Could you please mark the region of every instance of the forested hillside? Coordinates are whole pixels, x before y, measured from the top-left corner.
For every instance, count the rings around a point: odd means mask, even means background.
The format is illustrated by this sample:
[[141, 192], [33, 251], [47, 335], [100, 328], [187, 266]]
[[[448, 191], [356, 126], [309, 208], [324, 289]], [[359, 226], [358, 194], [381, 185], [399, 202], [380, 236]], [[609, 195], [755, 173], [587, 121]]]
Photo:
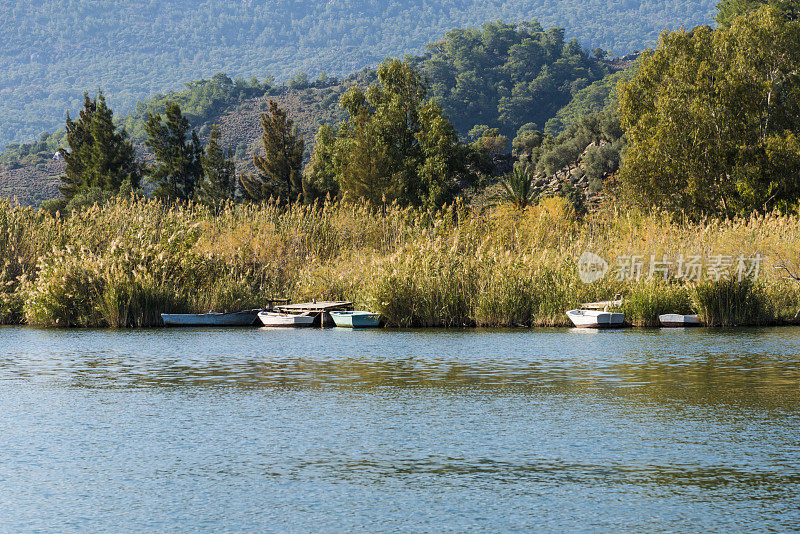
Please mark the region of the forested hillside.
[[575, 36], [586, 49], [600, 47], [620, 55], [652, 45], [661, 29], [710, 23], [715, 0], [588, 0], [579, 4], [568, 0], [387, 0], [346, 0], [322, 2], [307, 0], [239, 0], [231, 3], [220, 0], [158, 0], [126, 2], [107, 0], [47, 0], [40, 2], [13, 0], [0, 3], [0, 65], [0, 148], [13, 141], [29, 141], [45, 130], [52, 131], [63, 123], [66, 110], [80, 108], [84, 90], [104, 87], [111, 105], [120, 112], [131, 110], [137, 101], [160, 92], [181, 87], [183, 82], [218, 72], [263, 82], [270, 74], [281, 82], [305, 70], [314, 80], [324, 70], [330, 75], [343, 75], [377, 63], [387, 56], [422, 52], [426, 43], [440, 39], [450, 28], [475, 26], [489, 20], [516, 21], [538, 19], [543, 25], [568, 27], [567, 40]]
[[[608, 96], [611, 73], [629, 63], [610, 62], [594, 57], [574, 40], [564, 43], [564, 31], [559, 28], [543, 29], [536, 20], [516, 24], [488, 23], [477, 29], [457, 29], [449, 31], [442, 40], [429, 45], [424, 55], [407, 57], [427, 79], [431, 95], [440, 105], [462, 139], [475, 140], [488, 128], [497, 128], [507, 141], [513, 139], [520, 128], [541, 129], [555, 119], [561, 108], [584, 93], [597, 100], [597, 91]], [[313, 81], [301, 75], [286, 84], [277, 84], [272, 80], [234, 80], [224, 74], [217, 74], [208, 79], [187, 83], [181, 91], [161, 93], [146, 101], [139, 101], [133, 111], [118, 120], [135, 142], [142, 156], [147, 159], [145, 124], [149, 114], [163, 113], [168, 102], [176, 102], [204, 141], [214, 123], [220, 127], [222, 143], [234, 152], [238, 170], [252, 172], [252, 155], [260, 150], [261, 123], [260, 114], [267, 109], [269, 100], [275, 100], [296, 123], [305, 142], [307, 156], [311, 154], [318, 128], [323, 124], [334, 125], [346, 117], [339, 100], [350, 86], [366, 87], [376, 79], [376, 70], [365, 68], [344, 78], [321, 77]], [[53, 194], [54, 175], [50, 159], [56, 147], [63, 142], [63, 128], [59, 134], [20, 146], [13, 144], [0, 154], [0, 175], [8, 178], [2, 193], [18, 196], [25, 203], [37, 203]], [[597, 111], [578, 104], [578, 113]]]

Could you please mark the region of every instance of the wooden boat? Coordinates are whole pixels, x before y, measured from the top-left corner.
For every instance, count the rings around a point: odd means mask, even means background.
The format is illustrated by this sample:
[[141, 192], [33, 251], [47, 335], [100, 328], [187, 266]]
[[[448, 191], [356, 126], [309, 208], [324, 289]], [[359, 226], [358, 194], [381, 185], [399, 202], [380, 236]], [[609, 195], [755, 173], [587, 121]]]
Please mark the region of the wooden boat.
[[624, 313], [618, 313], [594, 310], [577, 309], [568, 311], [567, 315], [576, 327], [581, 328], [613, 328], [620, 327], [624, 324], [625, 317]]
[[362, 328], [374, 328], [380, 326], [380, 314], [364, 311], [331, 311], [330, 314], [333, 319], [336, 326], [339, 327]]
[[316, 317], [314, 314], [307, 313], [303, 314], [292, 314], [263, 311], [258, 314], [258, 318], [264, 326], [271, 327], [307, 327], [312, 326]]
[[260, 310], [254, 309], [228, 313], [215, 312], [211, 311], [204, 314], [161, 314], [162, 320], [165, 326], [251, 326], [257, 323], [257, 317]]
[[702, 326], [702, 321], [698, 315], [665, 314], [659, 316], [659, 320], [662, 327], [669, 327], [673, 328], [680, 327], [685, 327]]

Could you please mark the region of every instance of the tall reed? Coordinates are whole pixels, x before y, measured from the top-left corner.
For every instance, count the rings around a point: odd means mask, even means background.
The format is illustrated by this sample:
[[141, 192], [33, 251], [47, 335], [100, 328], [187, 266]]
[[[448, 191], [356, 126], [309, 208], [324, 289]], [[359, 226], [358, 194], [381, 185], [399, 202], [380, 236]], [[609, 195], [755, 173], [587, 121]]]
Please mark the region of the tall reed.
[[[657, 213], [619, 213], [610, 209], [578, 220], [567, 203], [553, 198], [521, 211], [505, 204], [479, 212], [460, 202], [440, 210], [420, 211], [392, 204], [373, 207], [361, 202], [325, 202], [314, 206], [228, 203], [216, 211], [194, 204], [175, 205], [134, 197], [89, 207], [66, 218], [53, 216], [3, 200], [0, 204], [0, 322], [26, 322], [39, 325], [136, 327], [158, 325], [161, 312], [226, 311], [263, 306], [270, 297], [343, 299], [384, 314], [389, 324], [401, 326], [569, 326], [565, 311], [587, 301], [607, 300], [622, 293], [629, 322], [641, 326], [655, 326], [659, 313], [699, 311], [712, 324], [759, 324], [796, 321], [800, 304], [800, 288], [774, 270], [777, 258], [800, 259], [800, 217], [772, 215], [726, 221], [685, 222]], [[728, 285], [703, 281], [700, 285], [618, 279], [613, 269], [617, 258], [634, 254], [675, 257], [682, 254], [766, 255], [758, 283]], [[588, 284], [580, 282], [575, 261], [586, 250], [604, 256], [613, 268], [604, 279]]]
[[692, 289], [692, 302], [706, 325], [725, 327], [749, 325], [753, 326], [770, 324], [775, 322], [775, 312], [769, 297], [763, 286], [748, 279], [739, 280], [733, 279], [725, 279], [717, 281], [709, 281], [698, 285]]

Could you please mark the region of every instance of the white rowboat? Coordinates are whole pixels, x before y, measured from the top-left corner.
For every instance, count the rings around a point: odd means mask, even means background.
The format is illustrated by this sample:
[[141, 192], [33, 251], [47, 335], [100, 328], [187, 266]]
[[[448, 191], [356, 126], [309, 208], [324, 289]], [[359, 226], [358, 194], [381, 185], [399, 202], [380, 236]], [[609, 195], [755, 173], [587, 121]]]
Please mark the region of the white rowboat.
[[258, 318], [264, 326], [271, 327], [309, 327], [314, 323], [315, 315], [311, 314], [287, 314], [275, 312], [259, 312]]
[[659, 316], [660, 324], [664, 327], [683, 327], [702, 326], [702, 321], [698, 315], [665, 314]]
[[625, 317], [624, 313], [617, 313], [602, 311], [577, 309], [568, 311], [567, 315], [576, 327], [581, 328], [613, 328], [620, 327], [624, 324]]

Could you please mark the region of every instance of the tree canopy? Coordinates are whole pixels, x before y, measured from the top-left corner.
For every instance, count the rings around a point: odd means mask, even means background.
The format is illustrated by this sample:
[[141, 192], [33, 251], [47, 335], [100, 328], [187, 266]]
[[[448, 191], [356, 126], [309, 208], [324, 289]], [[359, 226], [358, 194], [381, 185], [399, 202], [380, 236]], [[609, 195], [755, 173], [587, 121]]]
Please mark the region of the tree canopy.
[[84, 107], [80, 112], [78, 120], [74, 121], [67, 114], [66, 127], [66, 140], [68, 149], [59, 149], [60, 154], [67, 163], [60, 189], [65, 198], [69, 200], [78, 193], [90, 189], [95, 189], [116, 194], [124, 184], [129, 188], [137, 188], [141, 177], [141, 168], [135, 156], [135, 152], [124, 130], [116, 130], [113, 121], [113, 112], [107, 105], [102, 90], [93, 100], [86, 92], [84, 96]]
[[717, 5], [718, 12], [715, 18], [721, 27], [725, 28], [729, 27], [733, 20], [739, 16], [753, 12], [765, 5], [771, 6], [775, 8], [785, 16], [791, 20], [796, 20], [800, 15], [800, 0], [721, 0]]
[[[450, 199], [456, 184], [456, 176], [463, 171], [465, 149], [459, 142], [455, 131], [437, 103], [428, 98], [427, 86], [420, 72], [409, 61], [386, 60], [378, 69], [378, 81], [365, 90], [355, 87], [342, 97], [341, 104], [349, 117], [338, 127], [335, 137], [328, 132], [319, 135], [309, 177], [315, 184], [336, 182], [343, 193], [375, 202], [397, 200], [404, 204], [428, 206], [439, 206]], [[333, 163], [329, 166], [324, 166], [321, 153], [331, 156]]]
[[150, 114], [144, 128], [148, 136], [145, 143], [155, 156], [156, 164], [148, 170], [149, 178], [157, 186], [154, 195], [159, 197], [178, 200], [189, 200], [194, 198], [195, 189], [203, 174], [201, 159], [202, 147], [195, 131], [189, 132], [190, 126], [187, 118], [183, 116], [180, 106], [174, 102], [166, 104], [165, 119], [159, 114]]
[[574, 39], [565, 43], [565, 29], [556, 27], [546, 30], [536, 21], [515, 24], [497, 23], [484, 24], [481, 29], [459, 29], [448, 32], [443, 40], [428, 46], [429, 55], [422, 64], [422, 69], [430, 82], [433, 94], [458, 131], [465, 133], [476, 124], [483, 124], [500, 129], [504, 135], [511, 136], [525, 123], [535, 123], [541, 128], [563, 106], [568, 103], [574, 94], [610, 72], [605, 65], [589, 56]]
[[257, 170], [257, 175], [242, 176], [241, 181], [244, 195], [251, 200], [259, 201], [271, 198], [293, 201], [302, 194], [302, 168], [304, 148], [304, 140], [297, 132], [297, 128], [293, 121], [288, 119], [286, 111], [280, 108], [275, 101], [270, 100], [268, 113], [261, 113], [262, 135], [262, 144], [266, 155], [253, 154], [253, 162]]
[[788, 18], [774, 6], [763, 6], [756, 11], [734, 18], [727, 27], [715, 31], [708, 27], [663, 34], [654, 52], [645, 54], [635, 78], [621, 88], [619, 107], [622, 122], [630, 143], [619, 175], [629, 198], [637, 204], [681, 211], [696, 216], [719, 213], [727, 216], [792, 207], [800, 196], [800, 22]]
[[218, 206], [222, 201], [235, 199], [236, 193], [236, 185], [235, 164], [227, 150], [221, 145], [221, 132], [215, 124], [211, 129], [207, 146], [201, 158], [203, 175], [196, 188], [196, 199], [201, 203], [212, 206]]
[[[453, 27], [466, 27], [501, 18], [510, 22], [536, 16], [545, 25], [568, 24], [573, 35], [586, 47], [601, 47], [619, 55], [647, 45], [665, 28], [690, 27], [710, 20], [715, 0], [668, 2], [661, 0], [585, 0], [578, 8], [569, 0], [381, 0], [339, 0], [333, 3], [302, 0], [227, 1], [223, 0], [166, 0], [139, 2], [114, 2], [107, 0], [50, 0], [46, 3], [14, 0], [0, 2], [0, 66], [0, 150], [8, 143], [33, 140], [44, 130], [52, 131], [63, 122], [64, 110], [81, 106], [82, 88], [103, 86], [117, 113], [131, 111], [138, 100], [179, 87], [182, 82], [225, 69], [233, 77], [264, 79], [270, 73], [283, 82], [305, 71], [312, 80], [324, 70], [329, 75], [343, 75], [380, 62], [384, 57], [421, 52], [428, 41], [437, 40]], [[194, 113], [185, 102], [179, 102], [186, 113]]]

